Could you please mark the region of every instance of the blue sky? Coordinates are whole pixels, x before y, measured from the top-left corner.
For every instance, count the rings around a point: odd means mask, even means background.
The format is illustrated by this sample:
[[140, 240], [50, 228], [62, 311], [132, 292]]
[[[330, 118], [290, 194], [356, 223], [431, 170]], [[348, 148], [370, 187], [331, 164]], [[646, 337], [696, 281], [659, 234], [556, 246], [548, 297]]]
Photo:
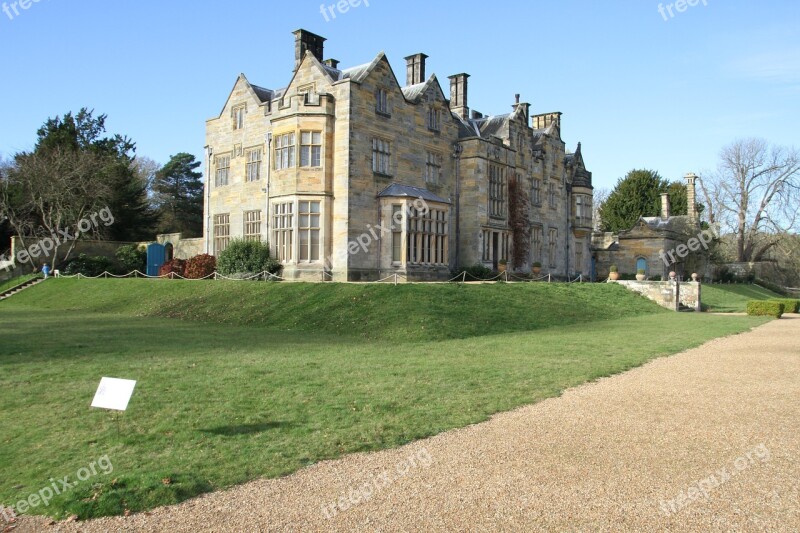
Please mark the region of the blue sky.
[[573, 150], [579, 140], [596, 187], [610, 187], [631, 168], [653, 168], [669, 179], [714, 168], [720, 148], [737, 138], [757, 136], [779, 145], [798, 145], [800, 112], [800, 3], [795, 0], [699, 0], [679, 13], [673, 0], [660, 3], [654, 0], [577, 1], [490, 1], [372, 0], [326, 21], [320, 11], [321, 0], [283, 2], [178, 0], [167, 1], [33, 0], [15, 16], [11, 1], [5, 0], [10, 16], [0, 10], [0, 48], [3, 57], [0, 90], [0, 157], [33, 147], [36, 129], [48, 118], [87, 106], [107, 115], [109, 132], [128, 134], [137, 144], [137, 153], [165, 163], [172, 154], [184, 151], [202, 158], [205, 120], [219, 113], [238, 74], [243, 71], [251, 82], [270, 88], [284, 87], [290, 79], [294, 53], [292, 31], [302, 27], [326, 37], [325, 57], [339, 59], [343, 68], [368, 62], [381, 50], [385, 51], [399, 80], [405, 80], [403, 57], [420, 51], [429, 55], [427, 73], [436, 73], [448, 95], [448, 74], [470, 73], [469, 106], [486, 114], [508, 113], [516, 92], [532, 105], [532, 113], [563, 111], [562, 137]]

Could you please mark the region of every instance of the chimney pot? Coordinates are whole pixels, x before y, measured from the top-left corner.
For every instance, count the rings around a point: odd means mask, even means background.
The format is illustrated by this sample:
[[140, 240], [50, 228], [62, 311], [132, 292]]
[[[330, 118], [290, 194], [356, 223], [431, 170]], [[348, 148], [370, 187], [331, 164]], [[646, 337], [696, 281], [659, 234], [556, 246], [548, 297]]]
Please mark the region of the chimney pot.
[[518, 104], [520, 103], [520, 94], [515, 94], [515, 103]]
[[324, 64], [334, 69], [338, 69], [338, 64], [339, 66], [340, 61], [335, 59], [330, 58], [326, 60], [325, 59]]
[[473, 110], [471, 114], [472, 119], [479, 119], [483, 118], [483, 114], [476, 110]]

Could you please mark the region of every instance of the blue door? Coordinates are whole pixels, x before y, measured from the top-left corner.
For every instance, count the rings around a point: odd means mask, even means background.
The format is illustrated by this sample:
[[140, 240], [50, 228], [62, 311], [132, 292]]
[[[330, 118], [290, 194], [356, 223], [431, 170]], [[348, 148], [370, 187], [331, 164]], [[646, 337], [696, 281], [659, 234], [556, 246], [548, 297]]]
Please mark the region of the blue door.
[[165, 252], [166, 254], [165, 246], [157, 243], [152, 243], [147, 246], [147, 270], [146, 274], [149, 276], [158, 276], [159, 270], [165, 261]]

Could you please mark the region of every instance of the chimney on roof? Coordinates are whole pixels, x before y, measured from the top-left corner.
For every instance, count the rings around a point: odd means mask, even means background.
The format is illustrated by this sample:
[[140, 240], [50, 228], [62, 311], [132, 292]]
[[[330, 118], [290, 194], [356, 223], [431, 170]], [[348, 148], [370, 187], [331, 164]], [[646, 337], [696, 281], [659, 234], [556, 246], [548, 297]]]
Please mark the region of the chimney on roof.
[[310, 51], [316, 59], [322, 62], [323, 60], [325, 38], [303, 29], [300, 29], [293, 32], [295, 36], [295, 62], [294, 73], [298, 70], [306, 51]]
[[687, 181], [687, 201], [688, 215], [691, 221], [698, 222], [698, 213], [696, 203], [696, 180], [699, 178], [693, 173], [689, 173], [684, 176]]
[[520, 102], [520, 94], [515, 94], [515, 102], [512, 106], [515, 112], [521, 107], [526, 126], [529, 124], [529, 119], [530, 103]]
[[339, 60], [333, 59], [326, 59], [323, 63], [327, 66], [331, 68], [336, 69], [338, 70], [338, 66], [340, 62]]
[[407, 78], [406, 85], [408, 86], [422, 83], [425, 79], [425, 61], [428, 56], [422, 53], [418, 53], [404, 58], [407, 62]]
[[559, 130], [561, 126], [561, 112], [555, 112], [553, 113], [548, 113], [536, 115], [533, 116], [534, 122], [533, 129], [545, 129], [554, 123]]
[[670, 211], [670, 200], [669, 193], [661, 193], [661, 205], [662, 203], [661, 212], [661, 218], [666, 221], [671, 216]]
[[483, 114], [480, 112], [476, 110], [473, 110], [471, 113], [471, 118], [476, 120], [479, 119], [483, 118]]
[[469, 118], [468, 97], [468, 82], [467, 78], [471, 75], [464, 73], [449, 76], [450, 84], [450, 108], [452, 112], [458, 115], [463, 119]]

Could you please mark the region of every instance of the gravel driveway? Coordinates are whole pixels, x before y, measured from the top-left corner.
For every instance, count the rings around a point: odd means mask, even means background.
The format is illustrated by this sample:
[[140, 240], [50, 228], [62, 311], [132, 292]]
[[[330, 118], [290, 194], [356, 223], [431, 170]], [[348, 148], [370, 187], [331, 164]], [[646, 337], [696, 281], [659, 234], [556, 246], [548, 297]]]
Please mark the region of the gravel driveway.
[[282, 479], [256, 481], [170, 507], [128, 517], [47, 526], [41, 518], [23, 518], [15, 532], [39, 531], [420, 531], [799, 531], [800, 523], [800, 316], [790, 315], [744, 334], [712, 341], [699, 348], [653, 362], [623, 374], [571, 389], [559, 397], [493, 417], [490, 421], [443, 434], [401, 448], [320, 463]]

